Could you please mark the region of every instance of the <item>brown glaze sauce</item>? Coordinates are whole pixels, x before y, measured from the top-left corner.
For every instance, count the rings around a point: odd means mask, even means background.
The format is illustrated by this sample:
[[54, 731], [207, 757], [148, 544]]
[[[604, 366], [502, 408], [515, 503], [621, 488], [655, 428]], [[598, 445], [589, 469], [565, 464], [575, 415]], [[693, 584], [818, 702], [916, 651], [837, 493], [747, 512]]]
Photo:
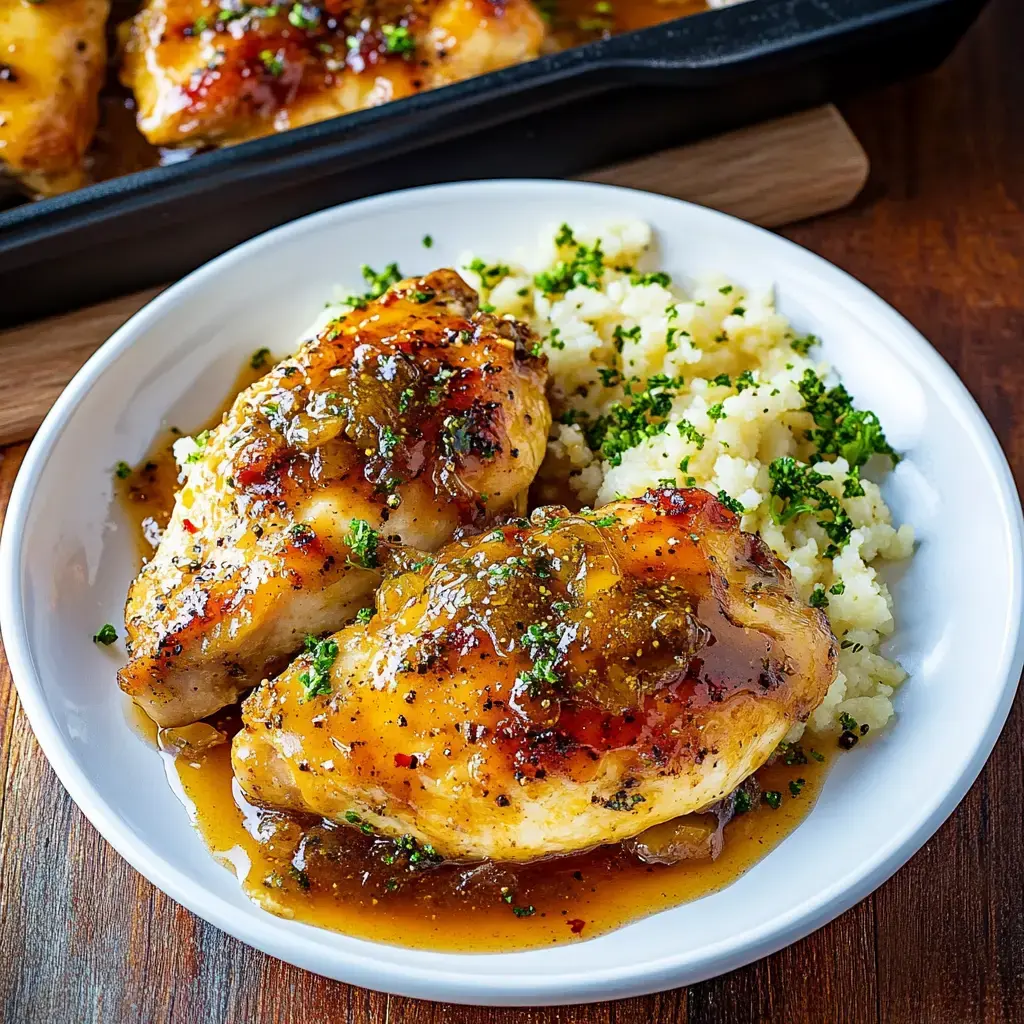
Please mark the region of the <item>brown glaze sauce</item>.
[[[214, 857], [235, 874], [247, 895], [269, 912], [369, 940], [440, 951], [485, 953], [523, 950], [594, 937], [635, 920], [718, 891], [733, 882], [786, 838], [812, 810], [837, 750], [834, 736], [806, 736], [800, 746], [803, 763], [788, 764], [780, 757], [754, 774], [762, 797], [726, 824], [720, 856], [686, 860], [671, 865], [643, 863], [622, 843], [523, 865], [446, 863], [419, 872], [393, 860], [394, 844], [325, 820], [261, 809], [248, 802], [232, 776], [229, 740], [240, 727], [237, 709], [214, 717], [209, 723], [180, 730], [160, 730], [132, 704], [130, 718], [136, 732], [163, 751], [169, 781]], [[146, 559], [169, 517], [177, 484], [177, 468], [170, 448], [180, 431], [173, 431], [159, 441], [148, 458], [119, 484], [121, 503], [135, 530], [141, 562]], [[215, 728], [224, 740], [204, 749], [180, 747], [181, 736], [213, 737]], [[238, 379], [231, 398], [260, 375], [247, 367]], [[690, 815], [697, 832], [714, 830], [711, 815]], [[765, 799], [764, 794], [780, 794], [778, 806]], [[220, 413], [195, 430], [219, 423]]]
[[707, 0], [603, 0], [556, 0], [548, 9], [552, 35], [556, 48], [563, 49], [582, 44], [601, 38], [649, 27], [671, 20], [707, 11], [709, 7]]
[[[710, 894], [733, 882], [790, 834], [811, 810], [829, 769], [829, 759], [789, 767], [780, 760], [756, 773], [762, 790], [783, 793], [778, 810], [763, 802], [726, 825], [723, 851], [717, 859], [687, 860], [671, 866], [643, 864], [619, 844], [576, 855], [520, 865], [446, 865], [412, 874], [382, 863], [383, 850], [355, 828], [258, 809], [247, 802], [232, 776], [227, 742], [194, 757], [167, 755], [169, 776], [213, 856], [235, 873], [248, 896], [268, 911], [365, 939], [439, 951], [484, 953], [524, 950], [593, 937], [649, 915]], [[806, 743], [803, 749], [831, 753], [836, 740], [823, 738], [819, 746]], [[804, 780], [799, 797], [789, 795], [789, 781]], [[238, 726], [237, 720], [219, 723], [227, 731]]]

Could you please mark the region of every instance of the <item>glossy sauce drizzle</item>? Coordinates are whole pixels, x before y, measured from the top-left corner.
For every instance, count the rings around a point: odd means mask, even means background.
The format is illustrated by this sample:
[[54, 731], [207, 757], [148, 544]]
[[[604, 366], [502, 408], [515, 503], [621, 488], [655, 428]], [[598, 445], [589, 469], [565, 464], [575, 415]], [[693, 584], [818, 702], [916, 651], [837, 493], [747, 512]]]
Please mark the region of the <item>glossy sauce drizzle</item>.
[[[715, 892], [733, 882], [790, 834], [811, 809], [827, 774], [829, 759], [790, 766], [780, 760], [756, 773], [762, 791], [783, 794], [777, 810], [763, 801], [726, 825], [724, 847], [718, 859], [688, 860], [671, 866], [644, 864], [619, 844], [576, 855], [519, 866], [488, 863], [481, 865], [446, 865], [414, 874], [403, 874], [397, 888], [374, 840], [353, 828], [260, 809], [248, 803], [231, 775], [229, 744], [224, 743], [194, 757], [167, 755], [169, 776], [212, 854], [235, 873], [249, 897], [270, 912], [365, 939], [440, 951], [481, 953], [523, 950], [594, 937], [635, 920]], [[815, 751], [831, 752], [836, 740], [824, 738]], [[803, 780], [798, 798], [790, 795], [788, 783]]]
[[[246, 800], [231, 773], [229, 741], [241, 724], [235, 709], [199, 726], [158, 732], [140, 711], [134, 716], [139, 730], [163, 749], [170, 781], [214, 857], [235, 873], [248, 896], [268, 911], [361, 938], [407, 946], [454, 952], [493, 952], [519, 950], [590, 938], [651, 914], [704, 896], [728, 886], [788, 836], [810, 812], [825, 780], [836, 745], [833, 736], [805, 737], [799, 748], [755, 773], [761, 795], [724, 827], [724, 844], [718, 858], [688, 859], [672, 865], [643, 863], [623, 843], [529, 864], [448, 864], [418, 872], [397, 869], [387, 858], [394, 845], [328, 821], [257, 808]], [[168, 518], [178, 480], [170, 446], [177, 435], [171, 434], [121, 484], [123, 507], [135, 526], [143, 559]], [[689, 816], [697, 833], [713, 831], [714, 821], [709, 814]], [[256, 374], [246, 370], [232, 394], [248, 385]], [[203, 749], [204, 742], [215, 737], [222, 740]]]

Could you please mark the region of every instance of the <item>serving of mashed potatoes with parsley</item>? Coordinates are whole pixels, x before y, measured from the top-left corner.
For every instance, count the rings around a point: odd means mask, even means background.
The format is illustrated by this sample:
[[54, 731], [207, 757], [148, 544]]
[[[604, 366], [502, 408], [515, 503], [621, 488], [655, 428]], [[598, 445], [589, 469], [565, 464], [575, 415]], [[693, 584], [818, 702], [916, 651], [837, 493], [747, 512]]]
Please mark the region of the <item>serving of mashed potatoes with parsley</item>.
[[[915, 541], [911, 525], [895, 525], [878, 485], [861, 472], [868, 467], [875, 477], [898, 461], [874, 412], [858, 409], [818, 356], [816, 337], [799, 335], [776, 309], [772, 292], [751, 292], [723, 277], [705, 279], [688, 295], [662, 271], [647, 271], [652, 229], [640, 221], [607, 223], [596, 231], [573, 225], [556, 226], [534, 251], [492, 264], [468, 254], [458, 269], [481, 294], [482, 308], [532, 322], [551, 365], [555, 422], [536, 490], [542, 501], [566, 500], [566, 480], [576, 503], [593, 507], [661, 485], [707, 488], [742, 517], [742, 529], [759, 534], [788, 565], [804, 598], [825, 611], [840, 645], [839, 674], [807, 726], [840, 732], [848, 740], [885, 725], [893, 715], [892, 695], [907, 673], [879, 653], [880, 645], [894, 629], [893, 600], [878, 571], [880, 561], [909, 558]], [[800, 724], [787, 738], [796, 740], [805, 727]]]

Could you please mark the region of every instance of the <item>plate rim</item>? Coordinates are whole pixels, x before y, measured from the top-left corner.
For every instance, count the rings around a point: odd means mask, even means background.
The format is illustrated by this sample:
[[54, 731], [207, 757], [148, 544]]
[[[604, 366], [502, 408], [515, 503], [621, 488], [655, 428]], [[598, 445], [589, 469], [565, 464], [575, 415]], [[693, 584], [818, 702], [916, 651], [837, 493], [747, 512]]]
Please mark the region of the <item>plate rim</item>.
[[[189, 910], [235, 938], [296, 966], [352, 984], [419, 998], [490, 1005], [543, 1005], [589, 1002], [644, 994], [704, 980], [768, 955], [823, 926], [869, 895], [917, 852], [961, 802], [987, 762], [1010, 711], [1024, 663], [1024, 625], [1021, 621], [1024, 515], [1010, 466], [994, 431], [969, 391], [942, 356], [902, 315], [853, 276], [796, 243], [721, 212], [655, 193], [596, 183], [538, 179], [497, 179], [422, 186], [344, 203], [282, 225], [236, 246], [187, 275], [147, 303], [101, 345], [66, 386], [39, 428], [17, 473], [0, 536], [0, 625], [15, 687], [37, 740], [63, 786], [94, 827], [144, 877]], [[273, 916], [251, 918], [174, 867], [161, 852], [138, 840], [94, 787], [60, 737], [31, 654], [21, 596], [20, 558], [29, 508], [50, 453], [94, 381], [195, 286], [256, 251], [362, 207], [431, 199], [455, 191], [503, 192], [513, 188], [538, 195], [555, 191], [604, 193], [606, 197], [635, 194], [700, 211], [698, 215], [736, 224], [764, 237], [840, 285], [851, 300], [866, 302], [925, 364], [946, 408], [956, 413], [984, 458], [996, 487], [1000, 521], [1010, 540], [1011, 591], [997, 677], [1003, 680], [985, 730], [954, 784], [932, 801], [926, 814], [843, 878], [779, 916], [699, 950], [620, 968], [530, 976], [458, 971], [445, 966], [411, 965], [377, 959], [372, 950], [380, 944], [365, 939], [366, 952], [339, 950], [316, 942], [316, 926], [306, 926], [312, 934], [284, 933]], [[424, 961], [453, 954], [415, 950]], [[498, 958], [519, 956], [515, 952], [491, 955]]]

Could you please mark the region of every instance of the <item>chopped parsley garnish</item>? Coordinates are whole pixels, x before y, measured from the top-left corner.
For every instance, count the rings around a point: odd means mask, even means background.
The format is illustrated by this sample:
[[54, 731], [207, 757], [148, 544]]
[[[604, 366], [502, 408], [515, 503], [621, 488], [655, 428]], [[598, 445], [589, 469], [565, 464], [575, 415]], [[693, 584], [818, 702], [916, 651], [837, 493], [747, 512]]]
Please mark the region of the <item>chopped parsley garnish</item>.
[[739, 501], [733, 498], [724, 490], [720, 489], [717, 494], [717, 498], [720, 503], [736, 515], [740, 516], [744, 515], [746, 511]]
[[634, 394], [629, 384], [624, 385], [624, 401], [612, 403], [606, 415], [599, 417], [586, 431], [587, 444], [613, 466], [621, 464], [623, 453], [664, 430], [667, 424], [666, 420], [677, 392], [683, 385], [682, 378], [672, 378], [659, 374], [647, 379], [647, 389]]
[[93, 637], [93, 642], [107, 646], [113, 644], [118, 638], [115, 627], [109, 623], [105, 623], [97, 632]]
[[476, 424], [471, 409], [446, 416], [441, 427], [440, 447], [445, 458], [452, 459], [472, 453], [484, 459], [491, 459], [496, 455], [499, 449], [490, 439], [480, 425]]
[[805, 410], [810, 413], [815, 423], [815, 428], [808, 433], [808, 440], [815, 445], [820, 455], [835, 455], [844, 458], [852, 468], [861, 467], [874, 453], [888, 456], [894, 464], [901, 458], [887, 442], [877, 415], [871, 411], [854, 409], [851, 397], [841, 383], [827, 390], [821, 379], [811, 370], [806, 370], [798, 386], [805, 403]]
[[402, 276], [397, 263], [393, 262], [387, 265], [382, 272], [378, 272], [365, 263], [361, 267], [361, 273], [368, 287], [366, 292], [359, 296], [351, 296], [345, 301], [350, 305], [358, 309], [364, 308], [368, 302], [376, 299], [383, 295], [389, 287], [401, 280]]
[[768, 804], [773, 809], [777, 809], [780, 807], [782, 800], [782, 794], [778, 791], [770, 790], [763, 793], [764, 802]]
[[[631, 277], [631, 283], [636, 286], [642, 286], [656, 284], [667, 288], [671, 283], [671, 279], [669, 275], [663, 272], [655, 272], [646, 274], [634, 273]], [[597, 5], [595, 5], [595, 10], [597, 9]]]
[[725, 285], [718, 289], [721, 295], [728, 295], [734, 290], [732, 285]]
[[791, 347], [794, 351], [803, 356], [807, 355], [811, 347], [818, 344], [820, 339], [812, 334], [807, 334], [806, 336], [795, 338], [791, 341]]
[[367, 521], [356, 518], [351, 521], [350, 531], [345, 538], [345, 542], [349, 547], [351, 552], [350, 561], [362, 567], [371, 569], [378, 567], [378, 554], [379, 534]]
[[736, 377], [735, 385], [737, 392], [739, 393], [747, 388], [756, 386], [756, 382], [750, 370], [744, 370]]
[[646, 802], [646, 798], [642, 795], [638, 793], [628, 793], [625, 789], [621, 789], [610, 798], [606, 799], [601, 802], [605, 808], [618, 811], [631, 811], [637, 804]]
[[410, 294], [410, 297], [415, 303], [422, 304], [427, 302], [434, 298], [436, 293], [432, 291], [415, 291]]
[[384, 426], [379, 435], [379, 451], [382, 457], [387, 458], [391, 458], [400, 442], [400, 438], [390, 426]]
[[623, 351], [624, 343], [627, 340], [636, 342], [640, 341], [641, 331], [640, 325], [635, 325], [631, 328], [625, 330], [621, 325], [617, 325], [613, 332], [613, 340], [616, 351], [620, 353]]
[[534, 905], [520, 906], [519, 905], [511, 907], [516, 917], [530, 917], [536, 913]]
[[428, 249], [433, 246], [433, 239], [431, 235], [428, 234], [423, 236], [422, 241], [423, 247]]
[[279, 77], [283, 74], [285, 65], [282, 51], [273, 52], [267, 48], [259, 52], [259, 58], [265, 69], [272, 77]]
[[409, 31], [408, 27], [401, 25], [382, 24], [381, 29], [384, 40], [386, 52], [393, 54], [409, 54], [415, 51], [416, 44]]
[[430, 844], [422, 844], [411, 835], [404, 835], [393, 842], [391, 849], [383, 855], [382, 859], [385, 864], [392, 865], [404, 858], [408, 871], [416, 871], [435, 866], [444, 860]]
[[477, 258], [470, 263], [469, 268], [479, 274], [486, 287], [493, 288], [511, 273], [509, 266], [502, 264], [486, 265], [481, 259]]
[[704, 435], [700, 433], [692, 423], [685, 419], [681, 419], [678, 424], [678, 431], [681, 436], [695, 444], [698, 450], [702, 450], [706, 439]]
[[557, 685], [561, 680], [554, 666], [558, 656], [559, 633], [545, 623], [534, 623], [527, 628], [521, 638], [522, 645], [526, 648], [533, 663], [532, 667], [520, 673], [517, 678], [517, 683], [525, 687], [528, 694], [532, 699], [538, 697], [545, 687]]
[[186, 461], [187, 464], [193, 464], [199, 462], [202, 458], [206, 447], [209, 441], [211, 434], [211, 430], [202, 430], [194, 438], [196, 449], [188, 454]]
[[715, 421], [728, 417], [723, 408], [723, 402], [718, 402], [708, 408], [707, 413], [709, 419]]
[[300, 544], [307, 544], [315, 538], [315, 532], [309, 525], [300, 522], [292, 525], [287, 532]]
[[807, 757], [799, 743], [793, 743], [781, 742], [777, 748], [777, 752], [782, 755], [784, 763], [789, 766], [807, 764]]
[[299, 682], [303, 688], [305, 700], [316, 696], [325, 695], [331, 693], [330, 678], [330, 671], [338, 655], [338, 644], [331, 638], [320, 640], [313, 636], [306, 636], [304, 644], [305, 652], [312, 657], [309, 669], [300, 673]]
[[745, 315], [746, 311], [744, 307], [740, 306], [735, 306], [731, 311], [731, 315], [741, 316]]
[[318, 8], [311, 4], [295, 2], [288, 13], [288, 22], [297, 28], [308, 30], [314, 30], [320, 22], [320, 12]]
[[732, 381], [729, 375], [723, 372], [711, 380], [711, 384], [714, 385], [730, 387], [732, 386]]
[[551, 271], [538, 273], [534, 278], [534, 284], [544, 295], [560, 295], [577, 286], [598, 288], [604, 271], [603, 256], [599, 240], [592, 246], [583, 245], [576, 241], [571, 230], [567, 224], [563, 224], [554, 242], [559, 248], [572, 250], [570, 258], [565, 260], [559, 260]]
[[439, 405], [443, 398], [448, 386], [449, 381], [457, 375], [458, 371], [452, 367], [442, 365], [433, 378], [433, 385], [428, 392], [427, 397], [428, 402], [431, 406], [435, 406]]
[[119, 461], [116, 465], [115, 470], [115, 474], [118, 479], [126, 479], [131, 475], [132, 471], [131, 467], [126, 461]]
[[614, 515], [607, 515], [593, 521], [593, 525], [600, 528], [610, 527], [615, 525], [618, 521]]
[[511, 556], [503, 562], [490, 565], [487, 569], [487, 576], [492, 580], [499, 582], [506, 582], [515, 574], [516, 570], [530, 571], [532, 564], [523, 556]]
[[857, 721], [846, 712], [842, 712], [839, 717], [839, 722], [842, 732], [837, 743], [843, 750], [851, 750], [859, 741], [860, 736], [866, 735], [869, 730], [869, 724], [858, 725]]
[[265, 366], [270, 355], [270, 348], [263, 347], [254, 352], [250, 360], [250, 367], [254, 370], [260, 369]]
[[356, 622], [360, 624], [365, 625], [369, 623], [375, 614], [375, 609], [371, 606], [360, 608], [356, 615]]
[[399, 395], [398, 408], [399, 415], [407, 412], [415, 395], [414, 389], [410, 387], [405, 387]]
[[814, 587], [809, 597], [808, 602], [811, 607], [823, 609], [828, 606], [829, 602], [825, 589], [822, 584], [818, 583]]
[[[770, 507], [771, 518], [779, 526], [802, 514], [813, 514], [819, 517], [817, 521], [832, 543], [825, 553], [825, 557], [833, 557], [848, 540], [853, 528], [852, 521], [838, 500], [819, 485], [828, 478], [818, 472], [811, 467], [788, 456], [783, 456], [773, 461], [769, 466], [769, 476], [772, 482], [772, 501]], [[780, 504], [776, 505], [775, 499], [779, 499]]]
[[797, 778], [799, 779], [789, 781], [788, 786], [790, 792], [793, 797], [799, 796], [802, 789], [806, 783], [803, 778]]
[[746, 813], [751, 810], [752, 802], [750, 794], [747, 789], [738, 789], [734, 795], [733, 805], [734, 815], [740, 815]]
[[845, 590], [845, 583], [840, 579], [829, 588], [829, 593], [836, 596], [843, 594]]

